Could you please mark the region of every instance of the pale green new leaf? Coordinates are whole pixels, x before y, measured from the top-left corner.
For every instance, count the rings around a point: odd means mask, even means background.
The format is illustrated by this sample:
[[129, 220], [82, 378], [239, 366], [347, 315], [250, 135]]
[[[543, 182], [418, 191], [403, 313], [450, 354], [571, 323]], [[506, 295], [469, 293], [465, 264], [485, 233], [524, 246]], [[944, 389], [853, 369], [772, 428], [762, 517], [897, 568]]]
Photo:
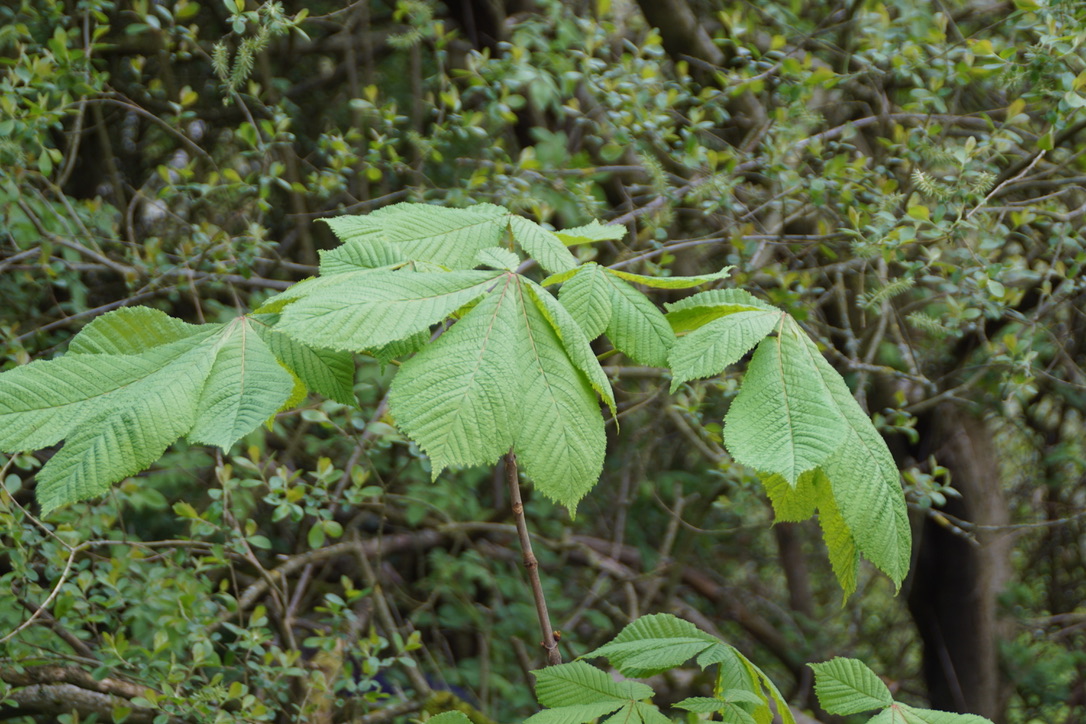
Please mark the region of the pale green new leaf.
[[713, 274], [694, 276], [664, 276], [660, 277], [643, 275], [626, 272], [620, 270], [607, 268], [605, 272], [619, 277], [627, 281], [636, 283], [655, 288], [670, 289], [685, 289], [726, 278], [735, 267], [729, 266]]
[[911, 532], [904, 495], [900, 484], [898, 468], [885, 442], [854, 398], [843, 380], [818, 351], [813, 342], [805, 338], [806, 354], [829, 390], [836, 413], [845, 421], [846, 429], [842, 445], [822, 466], [830, 482], [840, 515], [850, 530], [862, 554], [900, 586], [908, 572], [911, 558]]
[[668, 311], [667, 318], [674, 331], [680, 333], [695, 329], [716, 319], [733, 313], [745, 311], [779, 311], [774, 307], [762, 301], [745, 291], [737, 289], [724, 289], [701, 292], [674, 303], [665, 304]]
[[276, 329], [312, 346], [341, 350], [362, 351], [407, 338], [441, 321], [457, 310], [485, 293], [501, 274], [492, 271], [423, 272], [375, 270], [361, 273], [348, 273], [308, 281], [296, 286], [305, 288], [289, 296], [295, 300], [283, 307]]
[[645, 295], [624, 281], [606, 273], [604, 277], [611, 287], [612, 318], [605, 331], [608, 338], [615, 347], [637, 362], [650, 366], [663, 367], [667, 365], [667, 355], [675, 340], [675, 335], [663, 314]]
[[502, 207], [489, 204], [477, 204], [466, 209], [448, 208], [426, 204], [402, 203], [383, 208], [363, 216], [342, 216], [325, 220], [340, 239], [345, 242], [356, 240], [366, 244], [373, 236], [396, 246], [399, 254], [405, 259], [429, 262], [457, 269], [472, 268], [476, 255], [481, 249], [500, 245], [508, 227], [509, 211]]
[[203, 385], [196, 409], [196, 417], [187, 436], [193, 442], [218, 446], [224, 450], [277, 412], [290, 395], [294, 386], [291, 375], [284, 369], [253, 327], [249, 319], [241, 317], [226, 324], [217, 336], [214, 352], [214, 361]]
[[578, 269], [575, 275], [563, 284], [559, 292], [559, 300], [581, 327], [589, 340], [595, 339], [602, 334], [612, 319], [612, 290], [599, 266], [593, 263], [588, 263]]
[[68, 348], [68, 354], [117, 354], [126, 355], [143, 353], [152, 348], [198, 334], [207, 330], [172, 317], [159, 310], [146, 307], [124, 307], [99, 317], [81, 330], [71, 341]]
[[761, 471], [782, 474], [790, 485], [795, 485], [800, 475], [824, 463], [841, 444], [847, 431], [845, 422], [836, 409], [829, 389], [806, 353], [806, 335], [789, 317], [776, 336], [764, 339], [758, 346], [748, 368], [742, 387], [732, 404], [725, 419], [724, 437], [726, 446], [736, 461]]
[[401, 264], [406, 261], [398, 249], [378, 236], [372, 235], [348, 242], [333, 250], [321, 250], [319, 269], [321, 275], [326, 276], [362, 270], [392, 267]]
[[255, 328], [274, 356], [297, 377], [304, 387], [343, 404], [356, 404], [353, 391], [355, 368], [352, 356], [346, 352], [310, 347], [274, 329], [278, 317], [273, 315], [249, 317], [255, 323]]
[[559, 238], [555, 234], [536, 223], [520, 216], [512, 215], [509, 219], [510, 229], [513, 237], [525, 252], [538, 261], [545, 270], [552, 272], [561, 272], [577, 267], [577, 261]]
[[[767, 722], [773, 720], [773, 715], [767, 702], [771, 700], [783, 724], [796, 724], [795, 719], [787, 702], [773, 681], [759, 668], [739, 652], [735, 651], [736, 656], [745, 668], [759, 695], [762, 695], [766, 703], [753, 712], [756, 719]], [[763, 692], [768, 692], [768, 697], [764, 696]]]
[[874, 709], [888, 707], [894, 703], [890, 691], [878, 676], [860, 660], [838, 657], [826, 662], [808, 664], [815, 674], [815, 692], [822, 707], [831, 714], [847, 715], [860, 713]]
[[665, 670], [679, 666], [707, 649], [726, 646], [715, 637], [699, 629], [692, 623], [668, 614], [653, 614], [643, 616], [627, 625], [612, 641], [585, 655], [587, 657], [604, 656], [624, 675], [636, 677], [652, 676]]
[[669, 352], [669, 364], [673, 372], [671, 391], [675, 391], [682, 383], [692, 379], [709, 377], [720, 373], [727, 367], [737, 362], [751, 349], [782, 322], [782, 313], [776, 310], [768, 311], [739, 311], [711, 321], [677, 340]]
[[627, 231], [626, 227], [616, 224], [602, 224], [593, 219], [589, 224], [555, 232], [556, 236], [567, 246], [571, 246], [602, 241], [612, 241], [621, 239], [626, 235]]
[[[707, 713], [720, 712], [724, 721], [729, 721], [744, 724], [756, 724], [756, 720], [748, 711], [737, 704], [724, 699], [705, 697], [691, 697], [676, 703], [675, 707], [698, 713]], [[760, 705], [762, 701], [750, 694]], [[750, 692], [741, 692], [748, 695]]]

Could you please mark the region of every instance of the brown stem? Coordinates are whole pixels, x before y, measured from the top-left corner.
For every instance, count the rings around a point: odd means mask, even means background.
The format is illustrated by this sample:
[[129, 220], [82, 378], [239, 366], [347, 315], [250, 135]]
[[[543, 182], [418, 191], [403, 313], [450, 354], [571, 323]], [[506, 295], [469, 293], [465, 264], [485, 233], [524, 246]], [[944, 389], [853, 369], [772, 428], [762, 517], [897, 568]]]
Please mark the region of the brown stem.
[[526, 522], [519, 484], [519, 477], [515, 454], [511, 450], [504, 457], [507, 484], [517, 529], [523, 553], [523, 561], [529, 577], [543, 638], [542, 644], [547, 653], [548, 665], [561, 665], [562, 660], [555, 634], [551, 624], [541, 582], [538, 573], [538, 562], [534, 554]]

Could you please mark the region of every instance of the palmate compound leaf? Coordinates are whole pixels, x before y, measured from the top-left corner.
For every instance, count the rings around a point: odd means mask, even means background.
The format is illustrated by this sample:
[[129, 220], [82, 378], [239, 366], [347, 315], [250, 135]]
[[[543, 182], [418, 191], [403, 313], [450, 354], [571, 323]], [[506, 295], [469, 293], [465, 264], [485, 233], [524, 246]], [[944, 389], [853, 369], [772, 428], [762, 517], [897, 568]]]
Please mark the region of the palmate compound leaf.
[[781, 474], [791, 485], [795, 485], [800, 475], [824, 463], [841, 445], [848, 430], [845, 420], [838, 411], [828, 384], [809, 356], [806, 335], [789, 316], [780, 327], [776, 336], [764, 339], [758, 346], [748, 368], [740, 391], [732, 403], [725, 419], [724, 439], [727, 448], [736, 461], [764, 472]]
[[[490, 204], [479, 204], [463, 209], [448, 208], [425, 204], [402, 203], [386, 207], [363, 216], [343, 216], [323, 220], [348, 247], [381, 242], [393, 247], [395, 255], [404, 260], [427, 262], [454, 269], [470, 269], [476, 265], [478, 252], [489, 247], [503, 246], [509, 236], [545, 269], [554, 273], [576, 267], [575, 259], [558, 236], [535, 222], [513, 214], [506, 208]], [[337, 256], [328, 258], [337, 270], [344, 260]], [[356, 252], [344, 251], [348, 263], [353, 262]]]
[[582, 724], [617, 711], [628, 715], [621, 721], [636, 722], [654, 722], [658, 720], [643, 714], [656, 709], [650, 705], [643, 710], [635, 706], [652, 696], [653, 692], [649, 686], [635, 681], [615, 681], [609, 674], [586, 663], [577, 661], [553, 666], [532, 672], [536, 679], [536, 695], [540, 704], [549, 708], [526, 719], [524, 724]]
[[153, 309], [119, 309], [94, 321], [73, 340], [72, 352], [55, 360], [33, 362], [0, 375], [0, 448], [11, 452], [31, 450], [66, 441], [37, 475], [37, 492], [44, 514], [59, 506], [103, 493], [111, 483], [142, 471], [179, 437], [227, 448], [277, 411], [291, 393], [295, 382], [264, 343], [247, 317], [224, 324], [184, 325]]
[[549, 294], [520, 275], [506, 272], [496, 276], [484, 296], [441, 336], [402, 365], [390, 389], [389, 404], [398, 426], [430, 456], [434, 477], [449, 465], [491, 464], [513, 447], [524, 470], [542, 493], [574, 510], [579, 499], [595, 484], [602, 468], [605, 440], [597, 393], [613, 408], [614, 403], [610, 387], [581, 330]]

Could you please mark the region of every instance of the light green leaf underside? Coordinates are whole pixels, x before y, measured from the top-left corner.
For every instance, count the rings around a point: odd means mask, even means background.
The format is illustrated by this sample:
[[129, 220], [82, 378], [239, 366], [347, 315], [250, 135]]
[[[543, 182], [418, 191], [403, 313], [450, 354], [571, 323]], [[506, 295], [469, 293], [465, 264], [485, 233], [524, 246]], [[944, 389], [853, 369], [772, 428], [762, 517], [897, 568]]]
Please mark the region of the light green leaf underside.
[[612, 290], [604, 278], [604, 274], [598, 265], [590, 263], [578, 269], [576, 274], [563, 283], [559, 293], [559, 300], [581, 327], [590, 341], [603, 334], [612, 317]]
[[614, 241], [623, 238], [627, 232], [626, 227], [616, 224], [602, 224], [594, 219], [588, 225], [566, 229], [556, 232], [556, 236], [567, 246], [571, 246], [608, 240]]
[[673, 372], [671, 391], [675, 391], [682, 383], [692, 379], [709, 377], [719, 374], [727, 367], [737, 362], [781, 322], [781, 314], [778, 310], [766, 311], [741, 311], [713, 320], [676, 341], [669, 353], [669, 364]]
[[813, 470], [800, 475], [796, 485], [792, 487], [780, 474], [764, 475], [760, 476], [775, 513], [775, 521], [780, 522], [802, 522], [813, 516], [817, 508], [817, 492], [814, 485], [814, 477], [818, 474], [819, 470]]
[[[37, 362], [0, 375], [0, 449], [32, 450], [65, 440], [65, 444], [38, 473], [38, 495], [44, 511], [103, 492], [109, 485], [150, 465], [177, 437], [219, 445], [225, 449], [277, 411], [293, 390], [293, 379], [258, 336], [248, 319], [240, 318], [226, 325], [203, 325], [193, 330], [163, 321], [154, 313], [145, 316], [154, 329], [184, 331], [188, 336], [173, 342], [149, 346], [140, 354], [73, 353], [52, 361]], [[141, 313], [127, 310], [104, 315], [76, 349], [131, 349], [131, 327]]]
[[710, 290], [698, 293], [677, 302], [666, 304], [668, 321], [676, 333], [681, 333], [695, 329], [718, 318], [743, 311], [779, 311], [774, 307], [758, 299], [745, 291], [736, 289]]
[[524, 251], [538, 262], [548, 272], [561, 272], [577, 267], [577, 261], [562, 242], [555, 234], [536, 223], [520, 216], [512, 215], [509, 218], [510, 229], [514, 238]]
[[815, 675], [815, 691], [821, 705], [829, 713], [841, 715], [849, 715], [886, 707], [894, 703], [889, 690], [876, 674], [861, 661], [854, 659], [839, 657], [826, 662], [809, 664]]
[[826, 384], [805, 354], [805, 335], [789, 317], [777, 336], [764, 339], [758, 346], [748, 368], [742, 387], [732, 404], [725, 419], [724, 437], [726, 446], [736, 461], [764, 472], [781, 474], [793, 486], [801, 474], [820, 465], [834, 453], [845, 437], [846, 425], [836, 409]]
[[607, 658], [613, 666], [626, 676], [639, 677], [652, 676], [665, 670], [679, 666], [707, 649], [726, 646], [715, 637], [699, 629], [691, 623], [668, 614], [654, 614], [643, 616], [629, 624], [610, 642], [585, 655], [589, 657], [602, 656]]
[[500, 245], [507, 229], [510, 212], [505, 208], [489, 204], [478, 204], [466, 209], [447, 208], [425, 204], [403, 203], [383, 208], [363, 216], [343, 216], [324, 220], [344, 243], [355, 239], [365, 243], [374, 236], [396, 246], [398, 253], [405, 259], [429, 262], [453, 268], [471, 268], [479, 251], [484, 248]]
[[366, 352], [384, 365], [395, 359], [402, 359], [422, 349], [430, 340], [433, 335], [428, 329], [424, 329], [402, 340], [398, 340], [388, 344], [366, 350]]
[[[399, 426], [432, 458], [434, 475], [448, 465], [491, 464], [513, 447], [525, 471], [543, 494], [572, 508], [597, 481], [602, 466], [605, 444], [603, 421], [590, 377], [596, 381], [609, 405], [613, 404], [610, 388], [596, 362], [576, 324], [560, 309], [553, 322], [540, 310], [540, 301], [519, 276], [503, 274], [494, 289], [442, 336], [403, 364], [390, 389], [390, 408]], [[552, 324], [562, 327], [568, 341], [563, 343]]]
[[312, 284], [298, 294], [293, 302], [284, 307], [276, 329], [311, 345], [332, 349], [358, 351], [374, 348], [409, 337], [444, 319], [458, 309], [482, 295], [500, 274], [492, 271], [420, 272], [376, 270], [363, 273], [344, 274], [310, 281], [322, 284]]
[[511, 281], [507, 280], [442, 335], [404, 364], [392, 383], [389, 400], [391, 410], [398, 426], [419, 444], [430, 458], [434, 476], [449, 465], [466, 466], [493, 463], [513, 446], [518, 414], [517, 407], [516, 365], [524, 327], [517, 312]]
[[818, 351], [813, 342], [805, 338], [805, 353], [828, 389], [835, 409], [847, 427], [841, 445], [822, 466], [831, 484], [838, 509], [862, 554], [900, 586], [908, 572], [911, 556], [911, 532], [904, 495], [900, 484], [898, 468], [885, 442], [854, 398], [844, 381]]
[[196, 419], [186, 436], [193, 442], [218, 446], [224, 450], [277, 412], [293, 390], [293, 379], [278, 361], [253, 327], [247, 318], [238, 318], [227, 324], [219, 335], [213, 363], [204, 383], [196, 408]]
[[499, 247], [489, 247], [482, 250], [477, 254], [476, 259], [481, 265], [499, 270], [516, 271], [521, 261], [519, 257], [513, 252], [507, 249]]
[[612, 318], [605, 331], [608, 338], [615, 347], [640, 364], [659, 367], [666, 367], [668, 353], [675, 341], [675, 336], [663, 313], [642, 293], [624, 281], [606, 273], [603, 278], [611, 288]]
[[636, 283], [655, 288], [672, 289], [685, 289], [726, 278], [735, 267], [729, 266], [718, 272], [712, 274], [696, 276], [664, 276], [658, 277], [635, 274], [614, 269], [607, 268], [606, 273], [617, 276], [627, 281]]
[[333, 250], [323, 250], [319, 252], [320, 258], [319, 271], [322, 276], [327, 276], [361, 270], [391, 267], [402, 263], [406, 260], [397, 248], [375, 235], [370, 236], [348, 242]]
[[851, 528], [842, 517], [835, 502], [829, 481], [821, 470], [816, 470], [813, 478], [816, 491], [819, 521], [831, 566], [846, 599], [856, 590], [856, 580], [859, 561], [859, 554]]
[[[355, 368], [352, 356], [346, 352], [310, 347], [276, 330], [261, 319], [254, 319], [255, 328], [276, 358], [301, 381], [306, 388], [343, 404], [356, 404], [353, 391]], [[270, 317], [270, 321], [276, 321], [278, 317]]]
[[146, 307], [125, 307], [99, 317], [81, 330], [72, 340], [68, 348], [68, 354], [117, 354], [126, 355], [143, 353], [152, 348], [192, 336], [206, 330], [197, 325], [192, 325], [172, 317], [158, 310]]

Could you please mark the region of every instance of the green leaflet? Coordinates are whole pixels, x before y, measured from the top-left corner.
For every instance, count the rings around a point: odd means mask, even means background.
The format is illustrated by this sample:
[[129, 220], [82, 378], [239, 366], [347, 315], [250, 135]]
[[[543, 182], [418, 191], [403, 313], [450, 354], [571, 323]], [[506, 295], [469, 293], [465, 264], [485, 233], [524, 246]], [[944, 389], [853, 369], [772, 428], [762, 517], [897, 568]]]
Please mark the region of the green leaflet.
[[672, 276], [658, 277], [635, 274], [615, 269], [607, 269], [607, 272], [628, 281], [655, 288], [670, 289], [685, 289], [725, 278], [730, 274], [734, 266], [729, 266], [713, 274], [694, 276]]
[[748, 368], [742, 387], [726, 415], [724, 436], [726, 446], [736, 461], [761, 471], [782, 474], [790, 485], [795, 485], [801, 474], [818, 466], [830, 457], [841, 444], [847, 431], [846, 423], [838, 413], [826, 383], [807, 355], [806, 334], [788, 317], [776, 336], [764, 339], [758, 346]]
[[560, 272], [575, 268], [578, 262], [555, 234], [536, 223], [519, 216], [511, 215], [508, 220], [513, 237], [527, 254], [538, 261], [545, 270], [552, 272]]
[[585, 265], [563, 283], [559, 293], [559, 300], [575, 320], [580, 324], [589, 340], [595, 339], [601, 335], [609, 324], [613, 314], [612, 301], [612, 291], [600, 266], [590, 263]]
[[457, 310], [485, 293], [501, 274], [494, 271], [414, 272], [407, 270], [373, 270], [341, 274], [309, 280], [269, 300], [265, 307], [271, 307], [282, 298], [294, 300], [284, 306], [276, 329], [306, 344], [332, 349], [351, 351], [362, 351], [407, 338], [441, 321]]
[[179, 436], [227, 448], [276, 412], [290, 396], [295, 382], [260, 338], [250, 319], [240, 318], [223, 325], [184, 325], [155, 310], [127, 309], [104, 315], [82, 331], [72, 343], [73, 352], [54, 360], [37, 362], [0, 374], [0, 448], [12, 451], [39, 449], [65, 439], [65, 444], [37, 474], [37, 493], [44, 512], [104, 492], [110, 484], [145, 469]]
[[675, 336], [663, 315], [648, 298], [609, 270], [590, 262], [571, 272], [555, 275], [543, 281], [544, 285], [563, 282], [558, 298], [585, 332], [589, 339], [594, 339], [604, 332], [615, 347], [639, 363], [654, 366], [666, 366], [668, 351], [675, 340]]
[[877, 709], [884, 710], [869, 720], [869, 724], [992, 724], [989, 719], [973, 714], [960, 714], [917, 708], [894, 702], [890, 691], [879, 677], [859, 660], [839, 657], [826, 662], [809, 664], [815, 674], [815, 691], [821, 706], [830, 714], [845, 715], [856, 714]]
[[853, 535], [853, 530], [841, 516], [828, 480], [820, 470], [816, 472], [815, 479], [818, 501], [819, 521], [831, 566], [846, 599], [855, 592], [859, 553]]
[[618, 240], [625, 236], [627, 232], [626, 227], [614, 224], [604, 225], [593, 219], [589, 224], [555, 232], [556, 236], [567, 246], [571, 246], [610, 240]]
[[278, 320], [278, 315], [250, 315], [250, 319], [261, 338], [275, 356], [291, 373], [295, 375], [305, 388], [344, 404], [356, 404], [353, 389], [355, 368], [352, 356], [344, 352], [310, 347], [272, 328]]
[[763, 302], [747, 292], [737, 289], [711, 290], [698, 293], [677, 302], [664, 305], [668, 310], [667, 318], [676, 334], [695, 329], [717, 318], [738, 312], [749, 311], [779, 311], [773, 306]]
[[584, 655], [588, 657], [604, 656], [624, 675], [639, 678], [654, 675], [681, 665], [710, 648], [726, 646], [715, 637], [699, 629], [689, 622], [667, 614], [644, 615], [627, 625], [612, 641]]
[[613, 408], [614, 403], [610, 388], [581, 330], [549, 294], [518, 275], [506, 272], [493, 279], [489, 292], [444, 334], [402, 365], [390, 390], [390, 407], [399, 427], [431, 457], [434, 476], [449, 465], [491, 464], [513, 447], [524, 469], [542, 493], [572, 509], [597, 480], [602, 467], [605, 440], [596, 392]]
[[889, 706], [894, 702], [890, 691], [879, 677], [859, 660], [839, 657], [826, 662], [808, 664], [815, 674], [815, 691], [821, 705], [829, 712], [841, 715], [855, 714]]
[[831, 484], [838, 509], [863, 554], [900, 586], [907, 574], [911, 558], [911, 533], [905, 501], [896, 464], [884, 440], [855, 400], [844, 381], [823, 357], [809, 339], [805, 339], [807, 356], [830, 392], [834, 407], [845, 422], [846, 430], [842, 445], [822, 466]]
[[319, 269], [321, 275], [326, 276], [360, 270], [393, 267], [406, 261], [398, 249], [378, 236], [371, 235], [347, 242], [334, 250], [321, 250]]
[[802, 522], [814, 515], [817, 509], [817, 492], [814, 481], [819, 472], [818, 469], [802, 474], [793, 488], [780, 474], [760, 475], [774, 511], [776, 522]]
[[736, 362], [782, 322], [782, 313], [777, 310], [767, 311], [753, 311], [743, 310], [712, 320], [677, 340], [669, 354], [669, 362], [673, 372], [671, 391], [675, 391], [682, 383], [691, 379], [709, 377], [717, 374]]
[[526, 719], [524, 724], [583, 724], [615, 712], [619, 713], [618, 722], [667, 722], [654, 706], [642, 703], [654, 693], [647, 685], [632, 681], [615, 681], [609, 674], [583, 662], [577, 661], [549, 667], [533, 672], [536, 679], [536, 695], [540, 703], [548, 708]]
[[476, 254], [483, 248], [501, 245], [508, 226], [509, 211], [502, 207], [489, 204], [477, 204], [467, 209], [447, 208], [425, 204], [400, 203], [360, 216], [341, 216], [324, 220], [342, 241], [367, 243], [375, 238], [394, 245], [401, 256], [406, 259], [436, 263], [450, 268], [465, 269], [474, 266]]
[[482, 265], [498, 270], [516, 271], [521, 262], [520, 258], [514, 253], [506, 249], [499, 247], [489, 247], [480, 251], [477, 255], [476, 260]]
[[[322, 274], [335, 273], [352, 265], [370, 268], [394, 264], [402, 260], [426, 262], [454, 269], [469, 269], [476, 265], [478, 253], [486, 248], [502, 246], [508, 234], [547, 271], [556, 272], [574, 268], [577, 262], [558, 236], [535, 222], [513, 214], [503, 207], [484, 203], [461, 209], [413, 203], [402, 203], [383, 208], [363, 216], [343, 216], [324, 220], [345, 244], [345, 248], [322, 257]], [[359, 249], [382, 243], [393, 251], [365, 255]], [[324, 270], [327, 262], [331, 271]]]

